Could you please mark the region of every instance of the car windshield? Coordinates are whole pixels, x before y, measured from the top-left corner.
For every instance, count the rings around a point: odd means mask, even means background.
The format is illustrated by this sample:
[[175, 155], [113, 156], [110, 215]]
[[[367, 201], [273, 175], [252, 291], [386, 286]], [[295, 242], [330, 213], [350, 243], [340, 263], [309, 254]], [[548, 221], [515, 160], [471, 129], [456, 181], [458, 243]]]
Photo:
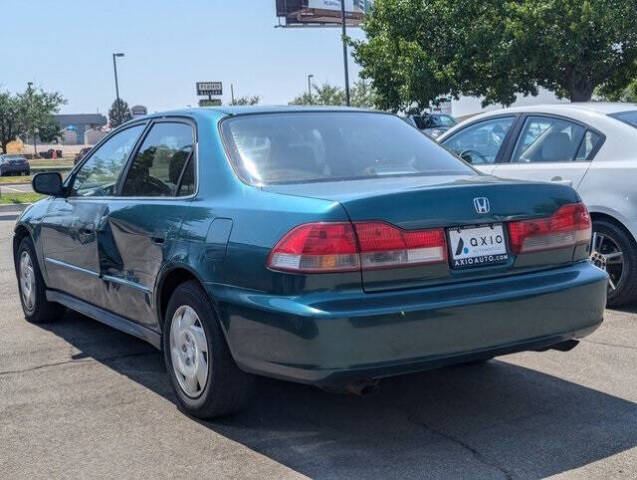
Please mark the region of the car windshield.
[[259, 185], [359, 179], [389, 176], [438, 175], [451, 174], [476, 174], [473, 170], [449, 152], [395, 116], [380, 113], [356, 112], [297, 112], [291, 113], [245, 115], [232, 118], [222, 122], [222, 131], [227, 144], [231, 161], [239, 176], [248, 183]]
[[637, 128], [637, 110], [633, 111], [629, 111], [612, 114], [610, 116], [630, 125]]
[[418, 129], [422, 130], [430, 128], [449, 128], [454, 126], [458, 123], [454, 118], [448, 115], [441, 114], [427, 115], [416, 115], [412, 118]]

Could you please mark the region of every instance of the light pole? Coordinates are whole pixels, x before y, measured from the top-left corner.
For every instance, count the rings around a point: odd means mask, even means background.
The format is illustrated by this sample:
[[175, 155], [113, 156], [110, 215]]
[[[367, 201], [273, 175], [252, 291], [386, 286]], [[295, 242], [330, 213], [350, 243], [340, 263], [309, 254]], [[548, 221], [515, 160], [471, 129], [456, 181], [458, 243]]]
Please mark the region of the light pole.
[[[33, 105], [32, 95], [33, 93], [33, 82], [28, 82], [28, 86], [27, 90], [29, 99], [29, 105], [28, 109], [29, 115], [32, 115]], [[32, 124], [32, 130], [34, 151], [34, 156], [37, 156], [36, 133], [36, 128], [35, 124]], [[34, 120], [32, 117], [31, 121], [34, 122]]]
[[346, 23], [345, 0], [341, 0], [341, 9], [342, 31], [343, 50], [344, 62], [345, 86], [346, 101], [346, 105], [350, 107], [350, 92], [349, 83], [348, 60], [347, 36]]
[[312, 98], [311, 85], [311, 80], [314, 76], [313, 74], [309, 74], [308, 76], [307, 74], [308, 88], [308, 93], [309, 103], [312, 104], [313, 102]]
[[113, 60], [114, 76], [115, 80], [116, 98], [116, 105], [118, 118], [121, 122], [120, 107], [120, 102], [118, 82], [117, 66], [116, 59], [118, 57], [123, 57], [126, 55], [123, 53], [112, 53]]

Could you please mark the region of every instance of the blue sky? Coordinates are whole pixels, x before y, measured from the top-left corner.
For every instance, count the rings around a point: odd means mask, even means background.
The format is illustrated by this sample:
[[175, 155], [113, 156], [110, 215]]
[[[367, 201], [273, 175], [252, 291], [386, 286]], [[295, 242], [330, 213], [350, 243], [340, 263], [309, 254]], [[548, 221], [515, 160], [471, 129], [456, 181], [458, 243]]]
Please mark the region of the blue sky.
[[[225, 102], [229, 100], [230, 83], [234, 83], [236, 95], [261, 95], [263, 104], [284, 104], [306, 89], [306, 75], [313, 72], [316, 81], [343, 85], [342, 47], [339, 29], [275, 29], [275, 0], [89, 0], [2, 0], [0, 43], [3, 47], [2, 64], [0, 68], [0, 90], [23, 91], [29, 81], [47, 90], [59, 90], [69, 102], [62, 109], [62, 113], [106, 113], [115, 96], [111, 53], [119, 51], [127, 55], [118, 60], [120, 95], [130, 104], [144, 104], [152, 112], [196, 104], [195, 81], [224, 81]], [[358, 67], [350, 60], [352, 79], [356, 78]], [[349, 32], [353, 38], [363, 38], [359, 28]]]

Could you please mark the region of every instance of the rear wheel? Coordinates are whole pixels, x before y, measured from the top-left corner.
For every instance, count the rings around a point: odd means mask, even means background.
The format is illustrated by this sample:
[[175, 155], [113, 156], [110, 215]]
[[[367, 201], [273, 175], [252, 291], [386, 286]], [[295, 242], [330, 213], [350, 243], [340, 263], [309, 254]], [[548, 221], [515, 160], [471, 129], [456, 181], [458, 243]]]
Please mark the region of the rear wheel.
[[614, 223], [607, 220], [595, 220], [593, 224], [593, 235], [591, 253], [591, 261], [597, 266], [607, 272], [609, 276], [608, 295], [608, 306], [619, 306], [637, 300], [637, 246], [632, 238], [620, 227]]
[[180, 406], [188, 413], [196, 417], [205, 419], [232, 414], [241, 410], [250, 400], [254, 387], [254, 377], [240, 370], [232, 358], [219, 323], [207, 295], [196, 282], [191, 281], [182, 284], [176, 288], [168, 304], [163, 339], [163, 348], [166, 367]]
[[56, 303], [47, 301], [46, 296], [46, 288], [38, 264], [34, 246], [30, 237], [26, 237], [21, 241], [18, 251], [16, 266], [20, 296], [25, 317], [29, 322], [36, 323], [46, 323], [58, 319], [62, 316], [64, 309], [62, 306]]

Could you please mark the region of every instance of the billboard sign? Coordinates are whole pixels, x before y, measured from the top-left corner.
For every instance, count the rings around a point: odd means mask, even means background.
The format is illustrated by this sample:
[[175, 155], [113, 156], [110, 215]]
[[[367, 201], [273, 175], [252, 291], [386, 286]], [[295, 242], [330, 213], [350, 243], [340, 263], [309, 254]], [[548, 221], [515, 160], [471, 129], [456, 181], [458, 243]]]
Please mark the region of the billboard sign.
[[[285, 26], [293, 26], [331, 24], [341, 24], [341, 0], [276, 0], [276, 6], [277, 16], [285, 20]], [[357, 25], [362, 21], [366, 13], [369, 12], [373, 4], [373, 0], [344, 0], [345, 4], [345, 11], [348, 24]]]
[[219, 96], [223, 95], [222, 88], [222, 82], [197, 82], [196, 84], [197, 96]]
[[134, 119], [148, 114], [148, 111], [146, 107], [142, 105], [136, 105], [132, 107], [131, 108], [131, 113]]

